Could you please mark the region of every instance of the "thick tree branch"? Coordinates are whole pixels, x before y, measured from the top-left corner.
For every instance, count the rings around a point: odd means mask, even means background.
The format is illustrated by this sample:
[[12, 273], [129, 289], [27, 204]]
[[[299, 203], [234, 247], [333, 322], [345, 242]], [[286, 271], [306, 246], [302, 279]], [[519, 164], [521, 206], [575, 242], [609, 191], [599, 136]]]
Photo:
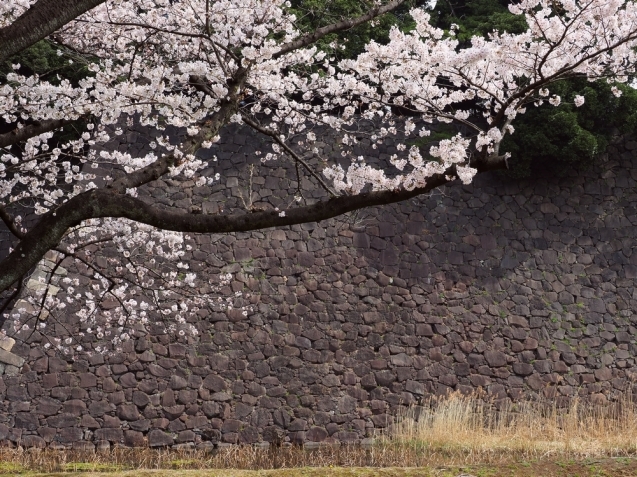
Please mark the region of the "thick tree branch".
[[[94, 189], [76, 196], [43, 216], [8, 257], [0, 263], [0, 292], [6, 290], [40, 260], [48, 250], [56, 247], [68, 230], [91, 218], [125, 218], [166, 230], [194, 233], [218, 233], [241, 232], [325, 220], [359, 209], [403, 201], [428, 192], [448, 183], [456, 177], [455, 165], [442, 174], [432, 176], [425, 187], [408, 190], [377, 191], [355, 195], [345, 195], [318, 202], [313, 205], [293, 208], [280, 212], [274, 210], [228, 215], [213, 215], [191, 214], [180, 211], [159, 209], [139, 199], [105, 189]], [[505, 168], [506, 164], [503, 156], [476, 162], [474, 166], [481, 172]]]
[[0, 30], [0, 63], [46, 37], [85, 12], [103, 3], [106, 0], [38, 0], [30, 9], [9, 25]]
[[475, 167], [478, 171], [478, 173], [482, 173], [495, 170], [500, 170], [508, 168], [507, 155], [492, 155], [478, 159], [473, 163], [470, 164], [471, 167]]
[[73, 122], [72, 120], [59, 119], [57, 120], [48, 120], [38, 121], [18, 129], [16, 129], [4, 134], [0, 134], [0, 147], [7, 147], [41, 134], [48, 132], [53, 131]]
[[128, 189], [135, 188], [158, 179], [168, 172], [171, 167], [177, 165], [177, 160], [173, 154], [165, 154], [154, 162], [130, 174], [123, 174], [105, 187], [118, 192], [123, 193]]
[[320, 39], [329, 34], [347, 30], [369, 21], [393, 10], [405, 2], [407, 0], [394, 0], [383, 6], [379, 5], [371, 9], [365, 14], [355, 18], [348, 19], [323, 27], [319, 28], [312, 32], [302, 36], [293, 41], [283, 45], [279, 51], [273, 55], [273, 58], [277, 58], [290, 52], [313, 44]]

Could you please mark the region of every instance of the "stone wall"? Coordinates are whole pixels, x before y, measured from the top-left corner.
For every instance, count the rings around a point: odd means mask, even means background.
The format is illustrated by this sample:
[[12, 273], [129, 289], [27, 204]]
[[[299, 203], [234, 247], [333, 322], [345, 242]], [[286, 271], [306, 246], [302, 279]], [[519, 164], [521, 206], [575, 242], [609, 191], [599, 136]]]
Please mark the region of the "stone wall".
[[[10, 354], [27, 360], [0, 378], [0, 439], [28, 446], [105, 447], [118, 444], [162, 446], [177, 445], [206, 447], [235, 443], [360, 441], [385, 427], [401, 406], [417, 405], [430, 396], [481, 389], [497, 403], [546, 397], [564, 403], [574, 396], [584, 396], [602, 404], [633, 388], [636, 376], [637, 268], [637, 164], [633, 156], [637, 143], [628, 138], [609, 148], [593, 170], [560, 178], [512, 183], [493, 176], [478, 177], [474, 185], [449, 187], [427, 196], [320, 224], [307, 224], [280, 230], [195, 237], [188, 261], [200, 275], [231, 271], [236, 275], [228, 291], [249, 291], [254, 313], [208, 313], [198, 321], [199, 338], [166, 334], [161, 327], [150, 327], [113, 354], [93, 354], [70, 362], [42, 347], [37, 335], [14, 344]], [[188, 188], [177, 182], [160, 183], [151, 193], [157, 202], [210, 212], [239, 206], [246, 193], [245, 169], [258, 146], [254, 137], [239, 129], [213, 151], [221, 161], [205, 173], [222, 175], [222, 184], [206, 188]], [[255, 176], [255, 204], [285, 205], [281, 191], [295, 185], [295, 168], [272, 164]], [[142, 131], [131, 131], [122, 138], [140, 145]], [[325, 152], [338, 158], [338, 145], [321, 144]], [[392, 150], [375, 152], [381, 162]]]

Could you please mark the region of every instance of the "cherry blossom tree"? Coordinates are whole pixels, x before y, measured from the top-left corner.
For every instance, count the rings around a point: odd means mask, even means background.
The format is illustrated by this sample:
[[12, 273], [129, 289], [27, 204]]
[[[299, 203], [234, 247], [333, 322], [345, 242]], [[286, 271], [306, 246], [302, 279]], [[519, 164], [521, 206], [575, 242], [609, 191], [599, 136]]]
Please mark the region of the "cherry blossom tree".
[[[474, 37], [469, 47], [460, 49], [453, 32], [431, 27], [426, 9], [414, 8], [409, 12], [416, 25], [409, 33], [393, 28], [388, 44], [370, 43], [358, 58], [336, 61], [333, 52], [342, 46], [334, 42], [326, 52], [314, 44], [326, 35], [369, 22], [398, 7], [404, 0], [370, 2], [367, 13], [311, 31], [300, 31], [288, 2], [281, 0], [157, 0], [56, 2], [17, 0], [0, 5], [0, 58], [14, 54], [46, 36], [61, 54], [86, 62], [92, 74], [77, 83], [21, 75], [19, 64], [0, 87], [0, 113], [11, 131], [0, 135], [0, 217], [14, 236], [11, 253], [0, 262], [0, 289], [12, 304], [29, 272], [50, 250], [58, 253], [50, 265], [51, 277], [66, 256], [84, 265], [93, 290], [85, 295], [66, 292], [67, 302], [82, 301], [83, 307], [77, 314], [85, 332], [108, 336], [115, 345], [130, 336], [127, 329], [160, 315], [173, 321], [175, 331], [185, 331], [188, 316], [215, 303], [223, 309], [236, 306], [247, 312], [249, 301], [239, 296], [238, 303], [213, 297], [228, 283], [225, 276], [208, 288], [209, 294], [188, 292], [197, 279], [184, 263], [175, 263], [189, 244], [186, 234], [238, 232], [324, 220], [366, 207], [402, 201], [450, 183], [470, 183], [476, 174], [506, 167], [510, 156], [499, 147], [504, 136], [515, 132], [515, 119], [529, 107], [571, 101], [579, 108], [586, 97], [561, 98], [551, 92], [551, 84], [573, 76], [622, 85], [634, 74], [637, 29], [637, 9], [633, 0], [523, 0], [510, 6], [510, 12], [524, 17], [529, 28], [521, 34], [493, 32], [488, 38]], [[200, 173], [207, 165], [196, 153], [213, 145], [233, 123], [241, 123], [270, 139], [272, 150], [264, 151], [261, 161], [291, 161], [328, 196], [325, 200], [307, 201], [295, 190], [290, 190], [290, 206], [204, 214], [156, 206], [138, 193], [162, 177], [188, 177], [199, 186], [217, 181]], [[360, 119], [380, 122], [370, 139], [375, 145], [392, 138], [398, 151], [391, 159], [392, 171], [373, 166], [354, 154], [357, 140], [352, 131]], [[125, 151], [98, 151], [125, 122], [135, 122], [157, 131], [153, 152], [140, 157]], [[313, 144], [326, 127], [341, 134], [349, 167], [310, 161], [318, 152]], [[35, 329], [43, 311], [62, 310], [68, 304], [49, 295], [45, 287], [31, 299], [31, 310], [20, 310], [12, 316], [33, 318], [18, 328]], [[413, 145], [413, 138], [426, 137], [441, 123], [459, 124], [459, 134], [425, 148]], [[85, 252], [98, 243], [108, 243], [122, 255], [98, 271]], [[78, 119], [87, 125], [73, 140], [58, 143], [54, 132]], [[174, 145], [163, 132], [168, 125], [187, 130], [186, 140]], [[100, 310], [100, 301], [111, 298], [118, 303], [106, 317]], [[95, 171], [106, 168], [113, 173], [97, 182]], [[24, 208], [32, 210], [37, 219], [26, 222]]]

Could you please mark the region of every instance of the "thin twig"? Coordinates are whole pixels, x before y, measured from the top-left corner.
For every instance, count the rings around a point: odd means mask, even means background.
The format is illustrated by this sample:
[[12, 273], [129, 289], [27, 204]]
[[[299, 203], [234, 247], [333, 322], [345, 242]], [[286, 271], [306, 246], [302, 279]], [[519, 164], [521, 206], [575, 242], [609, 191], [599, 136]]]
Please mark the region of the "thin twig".
[[329, 34], [344, 31], [355, 27], [393, 10], [406, 1], [404, 0], [394, 0], [383, 6], [378, 5], [359, 17], [343, 20], [339, 22], [319, 28], [310, 33], [303, 35], [292, 41], [281, 46], [281, 49], [273, 55], [274, 59], [301, 48], [314, 44], [320, 39]]
[[278, 144], [296, 161], [302, 165], [319, 183], [332, 197], [338, 196], [313, 169], [309, 165], [306, 161], [293, 151], [279, 136], [276, 131], [266, 128], [264, 128], [245, 116], [242, 117], [244, 122], [254, 129], [261, 133], [271, 137]]

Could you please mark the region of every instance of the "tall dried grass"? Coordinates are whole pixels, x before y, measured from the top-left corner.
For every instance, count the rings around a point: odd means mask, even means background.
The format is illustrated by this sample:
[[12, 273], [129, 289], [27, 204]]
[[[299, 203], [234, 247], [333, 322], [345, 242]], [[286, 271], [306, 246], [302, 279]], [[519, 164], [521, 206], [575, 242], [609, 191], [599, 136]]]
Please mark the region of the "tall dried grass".
[[495, 460], [555, 458], [585, 458], [631, 456], [637, 455], [637, 409], [630, 394], [626, 394], [618, 401], [602, 406], [574, 398], [566, 409], [558, 407], [554, 401], [513, 403], [497, 408], [479, 397], [454, 394], [445, 399], [429, 401], [425, 406], [414, 407], [402, 413], [386, 435], [385, 441], [399, 447], [436, 456], [444, 456], [449, 462], [466, 463], [491, 462]]
[[109, 452], [65, 451], [0, 448], [0, 474], [16, 474], [30, 471], [44, 472], [102, 471], [145, 469], [265, 469], [332, 466], [351, 467], [420, 467], [489, 464], [545, 459], [574, 459], [637, 456], [637, 410], [629, 394], [617, 403], [597, 407], [574, 399], [569, 407], [562, 409], [550, 402], [525, 402], [498, 408], [478, 397], [452, 395], [442, 400], [431, 400], [424, 405], [405, 410], [387, 430], [379, 435], [372, 446], [325, 445], [311, 451], [297, 447], [261, 448], [250, 446], [235, 446], [210, 452], [191, 450], [169, 450], [116, 448]]

